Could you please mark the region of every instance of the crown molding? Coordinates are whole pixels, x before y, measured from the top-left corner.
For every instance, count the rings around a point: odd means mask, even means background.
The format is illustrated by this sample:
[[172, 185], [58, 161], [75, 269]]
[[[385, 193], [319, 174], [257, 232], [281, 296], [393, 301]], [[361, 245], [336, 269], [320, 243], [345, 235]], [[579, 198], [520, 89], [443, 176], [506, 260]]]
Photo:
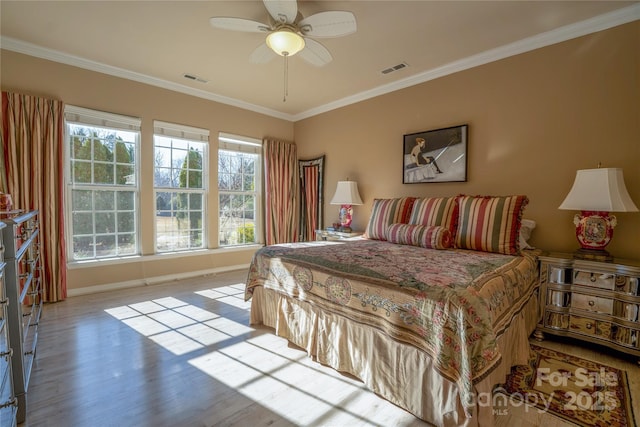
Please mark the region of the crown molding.
[[293, 115], [256, 105], [232, 98], [197, 89], [121, 68], [108, 65], [4, 36], [0, 36], [0, 47], [4, 49], [105, 74], [131, 80], [202, 98], [281, 119], [294, 122], [352, 104], [432, 80], [461, 71], [547, 46], [635, 21], [640, 19], [640, 3], [527, 38], [487, 51], [384, 85]]
[[297, 121], [339, 108], [392, 92], [485, 64], [558, 43], [635, 21], [640, 19], [640, 3], [572, 24], [530, 37], [459, 60], [444, 65], [379, 87], [350, 96], [298, 114], [293, 116], [293, 120]]
[[117, 67], [112, 66], [44, 47], [5, 36], [0, 36], [0, 48], [72, 66], [155, 86], [177, 92], [202, 98], [251, 111], [286, 120], [292, 121], [292, 115], [235, 99], [205, 91], [151, 76]]

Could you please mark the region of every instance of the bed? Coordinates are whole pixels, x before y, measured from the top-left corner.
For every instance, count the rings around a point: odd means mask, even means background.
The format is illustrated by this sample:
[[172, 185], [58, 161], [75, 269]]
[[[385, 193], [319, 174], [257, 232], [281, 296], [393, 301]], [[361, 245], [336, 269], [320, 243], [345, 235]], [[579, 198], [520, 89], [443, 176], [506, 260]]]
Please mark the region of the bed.
[[[305, 350], [318, 362], [360, 378], [369, 389], [422, 419], [439, 426], [489, 426], [493, 424], [492, 387], [503, 381], [513, 365], [526, 363], [529, 355], [528, 336], [534, 331], [539, 314], [536, 295], [538, 287], [537, 251], [520, 249], [518, 238], [520, 219], [527, 199], [519, 195], [519, 203], [503, 206], [470, 207], [459, 197], [432, 199], [376, 199], [364, 239], [344, 242], [301, 242], [263, 247], [255, 254], [249, 269], [245, 298], [252, 301], [250, 322], [274, 328], [276, 333]], [[497, 198], [473, 197], [489, 206]], [[464, 242], [469, 236], [471, 228], [475, 236], [486, 236]], [[495, 219], [486, 223], [489, 212]]]

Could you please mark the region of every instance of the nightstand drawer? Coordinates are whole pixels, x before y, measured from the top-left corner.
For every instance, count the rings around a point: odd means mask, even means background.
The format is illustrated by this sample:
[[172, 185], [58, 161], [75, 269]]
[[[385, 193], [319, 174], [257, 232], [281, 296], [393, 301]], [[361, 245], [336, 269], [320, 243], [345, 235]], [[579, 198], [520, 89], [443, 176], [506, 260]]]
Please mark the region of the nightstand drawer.
[[574, 270], [574, 284], [598, 288], [602, 289], [613, 290], [615, 287], [615, 278], [614, 274], [593, 272]]
[[634, 348], [638, 348], [640, 344], [639, 341], [640, 334], [640, 330], [614, 325], [612, 333], [612, 339], [616, 342], [622, 345]]
[[576, 308], [582, 310], [612, 315], [613, 313], [613, 301], [612, 299], [593, 296], [574, 292], [571, 296], [571, 304], [572, 308]]
[[569, 327], [572, 332], [581, 333], [581, 334], [597, 336], [605, 339], [609, 339], [611, 335], [611, 322], [597, 321], [593, 319], [572, 315], [570, 319], [570, 323]]

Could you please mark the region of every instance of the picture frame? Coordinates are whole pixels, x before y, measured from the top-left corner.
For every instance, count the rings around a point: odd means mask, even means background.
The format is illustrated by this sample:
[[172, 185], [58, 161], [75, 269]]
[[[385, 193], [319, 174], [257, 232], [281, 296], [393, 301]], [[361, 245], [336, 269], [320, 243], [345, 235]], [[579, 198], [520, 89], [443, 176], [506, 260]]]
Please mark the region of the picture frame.
[[407, 134], [403, 136], [403, 184], [444, 182], [467, 182], [467, 159], [468, 125], [464, 124], [450, 127]]

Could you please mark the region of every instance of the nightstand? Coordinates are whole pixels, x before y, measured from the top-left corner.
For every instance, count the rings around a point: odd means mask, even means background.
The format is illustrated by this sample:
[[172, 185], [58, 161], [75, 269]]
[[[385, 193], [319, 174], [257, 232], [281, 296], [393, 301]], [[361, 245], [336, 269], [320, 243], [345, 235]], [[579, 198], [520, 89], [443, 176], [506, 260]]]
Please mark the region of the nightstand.
[[329, 230], [315, 230], [316, 238], [317, 241], [323, 241], [352, 240], [360, 239], [364, 232], [344, 232]]
[[604, 262], [576, 259], [570, 254], [557, 254], [545, 254], [540, 256], [540, 322], [534, 335], [535, 339], [542, 340], [545, 333], [562, 336], [567, 336], [602, 345], [636, 356], [640, 357], [640, 261], [620, 260], [615, 259], [611, 262]]

